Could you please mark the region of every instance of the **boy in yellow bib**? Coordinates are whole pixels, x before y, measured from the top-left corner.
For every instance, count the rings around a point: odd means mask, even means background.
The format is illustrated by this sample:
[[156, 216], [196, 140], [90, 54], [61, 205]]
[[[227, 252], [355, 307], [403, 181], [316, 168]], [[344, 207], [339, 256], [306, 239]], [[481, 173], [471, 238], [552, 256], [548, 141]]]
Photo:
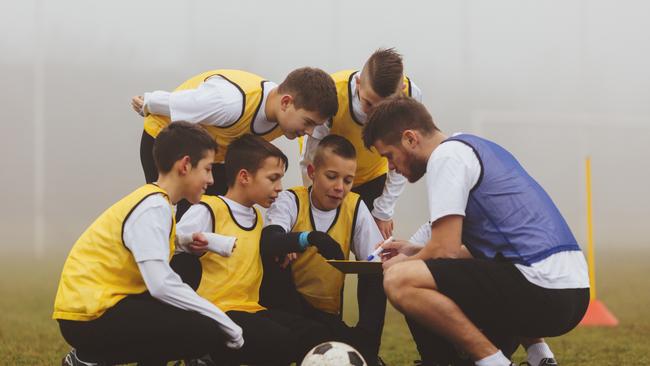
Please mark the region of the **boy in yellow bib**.
[[[106, 210], [81, 236], [72, 248], [64, 265], [55, 300], [53, 318], [58, 321], [63, 337], [75, 348], [63, 359], [63, 365], [97, 365], [139, 362], [149, 365], [165, 365], [168, 360], [197, 357], [209, 353], [218, 358], [229, 348], [238, 349], [243, 345], [242, 330], [218, 308], [195, 293], [169, 266], [169, 261], [175, 250], [175, 221], [172, 206], [182, 199], [197, 203], [205, 189], [212, 183], [211, 167], [217, 147], [214, 141], [202, 128], [188, 123], [172, 123], [161, 131], [154, 145], [153, 153], [159, 174], [157, 182], [140, 187]], [[206, 239], [199, 234], [192, 239], [202, 244]]]
[[[357, 165], [351, 191], [359, 194], [371, 213], [384, 239], [392, 235], [394, 209], [398, 198], [404, 190], [407, 180], [393, 169], [389, 169], [389, 163], [374, 150], [367, 149], [363, 144], [362, 132], [367, 120], [367, 116], [375, 105], [392, 96], [405, 94], [421, 102], [422, 94], [420, 90], [404, 73], [402, 56], [393, 48], [376, 50], [368, 59], [361, 70], [342, 70], [331, 75], [335, 83], [338, 101], [338, 110], [334, 117], [327, 123], [317, 127], [311, 135], [304, 137], [304, 147], [301, 152], [300, 164], [305, 185], [309, 185], [311, 180], [308, 173], [308, 166], [315, 160], [314, 155], [321, 139], [330, 134], [342, 135], [355, 146]], [[382, 275], [358, 275], [358, 290], [366, 292], [359, 299], [375, 305], [361, 313], [358, 325], [360, 329], [372, 330], [369, 339], [373, 339], [378, 350], [385, 313], [385, 296], [382, 283]]]
[[[359, 306], [360, 320], [356, 327], [350, 328], [341, 319], [342, 294], [344, 275], [326, 263], [325, 258], [349, 259], [351, 251], [358, 258], [365, 259], [383, 239], [365, 203], [358, 194], [350, 192], [356, 171], [355, 149], [347, 139], [337, 135], [329, 135], [321, 141], [314, 156], [314, 163], [307, 168], [313, 184], [310, 188], [299, 186], [282, 192], [266, 214], [266, 226], [262, 234], [261, 247], [265, 265], [265, 278], [261, 293], [263, 304], [306, 316], [328, 326], [337, 338], [358, 348], [370, 365], [376, 365], [386, 300], [379, 281], [379, 296], [367, 287], [359, 286], [357, 295]], [[286, 253], [300, 252], [288, 269], [282, 270], [274, 258], [284, 258]]]
[[403, 191], [406, 181], [404, 177], [389, 168], [387, 161], [373, 150], [365, 149], [362, 140], [362, 129], [366, 122], [366, 117], [374, 105], [393, 95], [408, 95], [421, 102], [421, 91], [408, 77], [404, 76], [402, 56], [392, 49], [380, 49], [373, 53], [363, 66], [362, 70], [344, 70], [332, 74], [336, 87], [339, 107], [335, 116], [327, 123], [316, 128], [310, 136], [306, 136], [300, 162], [305, 185], [309, 185], [310, 180], [307, 173], [307, 167], [313, 160], [313, 155], [321, 139], [330, 133], [343, 136], [354, 145], [357, 155], [357, 166], [352, 191], [361, 195], [376, 221], [385, 239], [392, 235], [394, 207], [399, 196]]
[[[336, 114], [338, 103], [335, 87], [332, 78], [321, 69], [305, 67], [292, 71], [280, 85], [249, 72], [237, 70], [220, 69], [208, 71], [195, 76], [184, 82], [172, 92], [159, 90], [134, 97], [132, 101], [133, 108], [144, 117], [144, 129], [141, 140], [140, 155], [146, 181], [151, 182], [155, 180], [157, 175], [151, 154], [152, 145], [159, 131], [171, 121], [185, 121], [202, 125], [219, 145], [219, 150], [215, 157], [213, 171], [215, 184], [208, 189], [207, 195], [223, 195], [226, 191], [223, 162], [229, 144], [236, 138], [245, 134], [257, 135], [268, 141], [284, 136], [290, 139], [307, 134], [311, 134], [315, 127], [322, 124]], [[179, 216], [188, 208], [183, 205], [179, 209]]]
[[200, 204], [191, 206], [178, 224], [179, 237], [199, 233], [211, 237], [217, 234], [226, 239], [221, 243], [210, 240], [210, 248], [218, 253], [209, 252], [200, 257], [195, 268], [202, 271], [197, 292], [221, 309], [243, 329], [244, 347], [230, 355], [230, 361], [249, 364], [287, 363], [298, 360], [312, 347], [328, 338], [326, 328], [319, 324], [295, 315], [275, 310], [268, 310], [259, 304], [259, 294], [263, 273], [259, 242], [263, 224], [262, 216], [253, 205], [257, 204], [268, 209], [282, 189], [281, 181], [287, 166], [287, 158], [278, 148], [258, 136], [246, 135], [232, 141], [226, 154], [225, 168], [228, 190], [224, 196], [203, 195]]

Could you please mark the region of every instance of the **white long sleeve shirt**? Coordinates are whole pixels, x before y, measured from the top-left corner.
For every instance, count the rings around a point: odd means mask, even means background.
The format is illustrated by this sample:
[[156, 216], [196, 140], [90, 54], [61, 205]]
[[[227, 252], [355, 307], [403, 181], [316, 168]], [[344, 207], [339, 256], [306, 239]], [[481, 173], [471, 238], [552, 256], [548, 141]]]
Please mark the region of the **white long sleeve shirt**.
[[[359, 260], [365, 260], [374, 250], [377, 244], [382, 242], [383, 238], [379, 230], [366, 205], [361, 200], [355, 227], [350, 247], [355, 256]], [[287, 191], [282, 191], [276, 200], [265, 213], [265, 226], [274, 225], [280, 225], [286, 232], [290, 232], [297, 220], [298, 214], [298, 208], [295, 201], [295, 196], [291, 193]], [[326, 232], [333, 222], [336, 217], [337, 210], [323, 211], [318, 209], [311, 204], [312, 215], [314, 219], [315, 230]]]
[[[212, 216], [207, 207], [201, 204], [194, 204], [185, 213], [178, 224], [176, 230], [177, 236], [186, 235], [190, 235], [197, 232], [211, 232], [213, 227]], [[218, 196], [224, 200], [230, 209], [237, 223], [245, 227], [250, 227], [255, 223], [256, 215], [254, 208], [245, 206], [241, 204], [223, 196]]]
[[[392, 219], [397, 199], [402, 193], [407, 182], [407, 179], [393, 170], [390, 170], [387, 175], [385, 186], [381, 196], [375, 199], [372, 216], [378, 219], [386, 221]], [[313, 162], [313, 156], [320, 141], [330, 133], [330, 128], [327, 123], [317, 127], [311, 136], [304, 136], [304, 145], [300, 160], [301, 171], [304, 185], [307, 186], [312, 183], [307, 174], [307, 166]], [[362, 109], [354, 76], [350, 80], [350, 90], [353, 95], [351, 109], [358, 121], [365, 124], [367, 117]], [[411, 87], [412, 97], [421, 102], [422, 98], [421, 90], [412, 82]]]
[[[170, 92], [160, 90], [144, 93], [144, 110], [151, 114], [169, 116], [172, 122], [182, 121], [222, 127], [231, 125], [239, 119], [242, 111], [243, 95], [235, 85], [218, 75], [209, 78], [194, 89]], [[277, 124], [268, 120], [265, 113], [265, 106], [269, 92], [278, 86], [275, 82], [265, 81], [262, 86], [263, 90], [262, 104], [260, 107], [260, 111], [253, 122], [254, 131], [261, 134], [273, 129]]]
[[126, 221], [124, 227], [124, 243], [133, 255], [148, 290], [152, 296], [158, 300], [184, 310], [197, 312], [216, 321], [230, 340], [225, 344], [231, 348], [241, 348], [244, 342], [241, 328], [230, 319], [224, 312], [208, 301], [201, 297], [186, 284], [181, 279], [171, 268], [168, 262], [169, 254], [169, 233], [171, 229], [172, 211], [169, 204], [161, 194], [156, 194], [148, 197], [137, 206]]

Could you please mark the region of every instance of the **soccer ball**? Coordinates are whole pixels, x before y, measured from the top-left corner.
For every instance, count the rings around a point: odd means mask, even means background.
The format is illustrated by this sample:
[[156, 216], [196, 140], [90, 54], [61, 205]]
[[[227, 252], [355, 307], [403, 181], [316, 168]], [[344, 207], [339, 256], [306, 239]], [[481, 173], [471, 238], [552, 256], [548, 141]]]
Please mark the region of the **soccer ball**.
[[331, 341], [320, 344], [310, 350], [302, 361], [301, 366], [367, 366], [367, 364], [359, 352], [349, 345], [343, 343]]

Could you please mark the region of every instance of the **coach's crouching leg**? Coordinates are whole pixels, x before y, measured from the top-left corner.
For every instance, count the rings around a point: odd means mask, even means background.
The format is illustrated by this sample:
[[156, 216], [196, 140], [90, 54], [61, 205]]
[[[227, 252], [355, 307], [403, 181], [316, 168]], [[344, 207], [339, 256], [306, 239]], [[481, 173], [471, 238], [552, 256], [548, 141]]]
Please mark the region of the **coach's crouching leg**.
[[467, 317], [462, 310], [454, 301], [439, 291], [435, 280], [426, 263], [420, 260], [412, 260], [404, 262], [397, 263], [388, 269], [384, 275], [384, 288], [389, 301], [410, 320], [414, 321], [425, 328], [428, 332], [441, 337], [447, 342], [457, 345], [463, 351], [467, 352], [473, 360], [479, 360], [499, 351], [479, 330]]

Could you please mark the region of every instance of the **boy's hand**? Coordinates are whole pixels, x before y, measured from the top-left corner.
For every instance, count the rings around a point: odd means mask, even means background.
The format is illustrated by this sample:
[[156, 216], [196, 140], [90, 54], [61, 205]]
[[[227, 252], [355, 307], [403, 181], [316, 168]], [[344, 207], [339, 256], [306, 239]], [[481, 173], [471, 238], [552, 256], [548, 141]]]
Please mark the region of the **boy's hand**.
[[134, 111], [144, 117], [145, 116], [144, 105], [144, 100], [143, 96], [134, 96], [132, 99], [131, 104]]
[[198, 232], [192, 234], [192, 242], [187, 245], [187, 247], [191, 252], [193, 254], [198, 255], [202, 255], [208, 251], [208, 242], [207, 238], [202, 233]]
[[283, 269], [286, 269], [290, 263], [291, 263], [297, 259], [298, 253], [288, 253], [284, 258], [284, 259], [282, 263], [280, 263], [280, 267]]
[[311, 231], [308, 236], [308, 242], [316, 247], [318, 251], [324, 258], [328, 259], [332, 259], [343, 260], [344, 256], [340, 245], [325, 232], [315, 231]]
[[393, 231], [393, 221], [391, 220], [386, 220], [386, 221], [375, 218], [374, 219], [384, 239], [388, 238], [392, 235]]

